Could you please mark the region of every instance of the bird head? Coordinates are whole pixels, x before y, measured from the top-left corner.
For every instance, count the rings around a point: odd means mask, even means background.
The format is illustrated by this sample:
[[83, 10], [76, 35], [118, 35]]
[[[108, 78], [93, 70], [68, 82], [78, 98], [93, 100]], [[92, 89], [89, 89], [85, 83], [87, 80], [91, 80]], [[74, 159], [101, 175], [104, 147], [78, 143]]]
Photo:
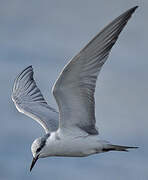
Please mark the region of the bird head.
[[34, 141], [32, 144], [31, 149], [33, 157], [33, 158], [30, 168], [30, 172], [39, 158], [45, 157], [44, 149], [46, 145], [46, 141], [47, 139], [50, 135], [51, 134], [46, 134], [45, 136], [38, 138], [35, 140]]

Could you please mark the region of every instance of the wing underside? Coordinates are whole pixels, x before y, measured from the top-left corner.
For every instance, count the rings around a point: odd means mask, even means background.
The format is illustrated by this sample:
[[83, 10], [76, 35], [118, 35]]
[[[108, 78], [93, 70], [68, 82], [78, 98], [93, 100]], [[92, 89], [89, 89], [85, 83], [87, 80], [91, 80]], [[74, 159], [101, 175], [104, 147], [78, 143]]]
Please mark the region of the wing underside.
[[110, 52], [118, 37], [120, 33], [123, 29], [130, 17], [137, 7], [135, 7], [130, 9], [121, 15], [113, 21], [107, 26], [96, 36], [67, 64], [64, 68], [56, 82], [53, 88], [53, 93], [59, 108], [60, 118], [60, 128], [79, 128], [90, 134], [98, 134], [98, 132], [95, 125], [96, 121], [95, 116], [95, 103], [94, 94], [96, 85], [96, 81], [99, 73], [103, 65], [106, 61]]
[[15, 105], [19, 112], [23, 113], [28, 116], [32, 118], [38, 122], [44, 129], [46, 133], [57, 130], [58, 126], [58, 112], [56, 112], [56, 110], [52, 108], [48, 105], [36, 84], [33, 77], [33, 70], [32, 66], [29, 66], [20, 73], [17, 77], [14, 83], [12, 95], [12, 101], [13, 99]]

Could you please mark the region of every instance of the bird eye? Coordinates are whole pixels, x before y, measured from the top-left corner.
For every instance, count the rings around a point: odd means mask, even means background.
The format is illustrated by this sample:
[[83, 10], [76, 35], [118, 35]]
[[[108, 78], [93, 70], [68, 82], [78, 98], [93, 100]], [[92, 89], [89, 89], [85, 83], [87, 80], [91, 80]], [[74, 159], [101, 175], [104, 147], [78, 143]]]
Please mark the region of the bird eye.
[[36, 153], [40, 152], [43, 147], [45, 146], [46, 140], [44, 140], [46, 139], [42, 140], [39, 147], [37, 148]]
[[39, 147], [36, 151], [36, 153], [41, 152], [39, 151], [43, 148]]

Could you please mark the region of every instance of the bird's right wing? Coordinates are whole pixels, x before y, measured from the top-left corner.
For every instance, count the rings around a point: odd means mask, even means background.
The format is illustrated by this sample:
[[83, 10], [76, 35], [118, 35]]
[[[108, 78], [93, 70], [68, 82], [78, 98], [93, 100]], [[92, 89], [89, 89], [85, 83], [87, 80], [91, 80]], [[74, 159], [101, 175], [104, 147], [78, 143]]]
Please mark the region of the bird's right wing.
[[58, 126], [58, 116], [59, 116], [57, 111], [49, 106], [45, 100], [39, 89], [36, 84], [33, 77], [33, 70], [32, 66], [29, 66], [20, 73], [17, 77], [14, 83], [12, 95], [12, 101], [13, 99], [15, 105], [19, 112], [23, 113], [32, 118], [36, 120], [44, 129], [46, 133], [57, 130]]

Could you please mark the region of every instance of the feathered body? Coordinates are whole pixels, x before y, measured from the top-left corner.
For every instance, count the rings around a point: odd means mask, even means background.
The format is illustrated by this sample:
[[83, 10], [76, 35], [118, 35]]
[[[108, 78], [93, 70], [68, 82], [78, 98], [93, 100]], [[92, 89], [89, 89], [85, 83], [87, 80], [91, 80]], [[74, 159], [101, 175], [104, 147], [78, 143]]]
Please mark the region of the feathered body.
[[58, 106], [59, 112], [49, 106], [45, 100], [33, 77], [33, 68], [30, 66], [23, 70], [17, 77], [14, 83], [12, 98], [16, 106], [19, 111], [36, 120], [44, 129], [46, 133], [44, 136], [37, 139], [33, 142], [31, 150], [34, 158], [33, 159], [30, 170], [32, 169], [38, 158], [53, 156], [59, 156], [82, 157], [97, 153], [111, 151], [111, 150], [122, 151], [127, 151], [128, 148], [137, 148], [133, 147], [113, 145], [107, 141], [100, 140], [98, 128], [96, 127], [95, 108], [95, 102], [94, 95], [97, 78], [103, 65], [106, 61], [112, 48], [121, 32], [137, 7], [137, 6], [126, 11], [109, 24], [86, 45], [64, 68], [60, 74], [53, 87], [53, 94]]

